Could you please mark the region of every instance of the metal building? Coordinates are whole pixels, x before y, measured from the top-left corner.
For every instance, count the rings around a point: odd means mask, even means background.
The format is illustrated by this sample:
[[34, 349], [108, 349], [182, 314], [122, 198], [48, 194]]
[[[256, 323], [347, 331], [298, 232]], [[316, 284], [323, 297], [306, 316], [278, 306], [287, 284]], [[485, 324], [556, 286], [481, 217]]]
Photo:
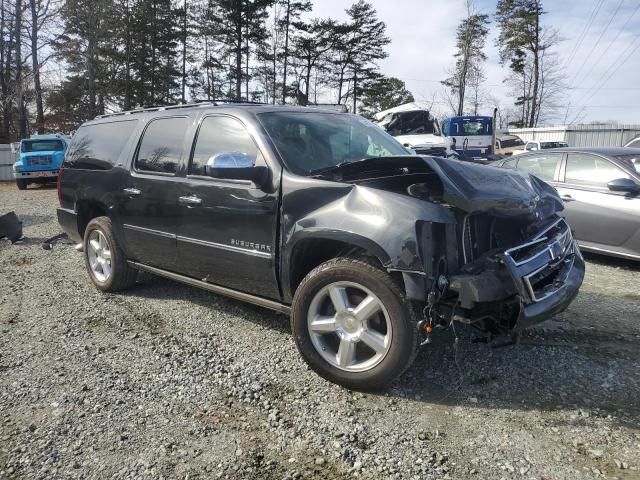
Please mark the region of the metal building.
[[12, 166], [16, 159], [16, 154], [12, 152], [11, 145], [9, 144], [0, 144], [0, 181], [13, 181], [14, 179]]
[[576, 147], [590, 147], [605, 146], [616, 147], [623, 146], [630, 141], [640, 135], [640, 125], [564, 125], [560, 126], [531, 128], [515, 128], [507, 130], [509, 135], [518, 135], [524, 142], [535, 140], [562, 141], [567, 142], [569, 146]]

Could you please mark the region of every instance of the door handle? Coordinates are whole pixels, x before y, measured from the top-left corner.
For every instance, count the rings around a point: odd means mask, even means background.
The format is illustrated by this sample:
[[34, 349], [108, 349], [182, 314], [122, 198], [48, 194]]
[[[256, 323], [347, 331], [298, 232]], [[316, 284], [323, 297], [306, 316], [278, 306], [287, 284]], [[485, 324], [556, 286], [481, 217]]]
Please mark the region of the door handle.
[[128, 188], [124, 188], [123, 191], [123, 192], [130, 196], [138, 196], [141, 194], [141, 190], [140, 190], [136, 188], [130, 188], [132, 187]]
[[178, 199], [180, 204], [193, 207], [193, 206], [197, 206], [201, 204], [202, 203], [202, 199], [196, 196], [192, 195], [190, 196], [182, 196]]
[[575, 200], [571, 195], [565, 194], [563, 195], [561, 195], [561, 199], [565, 202], [575, 201]]

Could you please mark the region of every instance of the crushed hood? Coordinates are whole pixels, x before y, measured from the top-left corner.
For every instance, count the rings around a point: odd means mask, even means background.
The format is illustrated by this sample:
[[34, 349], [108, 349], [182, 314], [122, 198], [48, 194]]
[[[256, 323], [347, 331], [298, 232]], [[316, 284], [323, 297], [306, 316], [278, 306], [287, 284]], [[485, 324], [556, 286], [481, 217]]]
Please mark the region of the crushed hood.
[[389, 178], [388, 183], [392, 183], [391, 179], [412, 173], [431, 173], [437, 175], [442, 185], [441, 194], [441, 201], [468, 213], [484, 213], [501, 217], [526, 217], [532, 220], [547, 218], [564, 208], [561, 200], [555, 189], [541, 180], [525, 172], [443, 158], [423, 156], [393, 156], [373, 158], [339, 166], [330, 174], [335, 180], [352, 183], [378, 178], [375, 188], [385, 189], [385, 177]]
[[547, 218], [564, 208], [563, 204], [556, 190], [538, 178], [525, 172], [454, 160], [431, 157], [422, 157], [443, 182], [443, 200], [467, 213], [480, 212], [503, 217], [515, 217], [524, 216], [539, 219]]

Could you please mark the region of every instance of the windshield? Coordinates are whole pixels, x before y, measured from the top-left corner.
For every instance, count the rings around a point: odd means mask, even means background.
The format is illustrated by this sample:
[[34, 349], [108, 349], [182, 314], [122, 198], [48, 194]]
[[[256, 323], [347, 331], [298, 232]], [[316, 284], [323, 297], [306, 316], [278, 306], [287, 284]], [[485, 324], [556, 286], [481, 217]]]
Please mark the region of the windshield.
[[492, 135], [492, 119], [483, 117], [471, 117], [467, 118], [452, 118], [450, 124], [445, 130], [445, 135], [450, 136], [485, 136]]
[[61, 140], [54, 140], [41, 140], [21, 141], [21, 151], [26, 153], [30, 152], [53, 151], [63, 151], [63, 144]]
[[414, 110], [416, 111], [396, 112], [388, 115], [379, 123], [387, 132], [393, 136], [431, 134], [440, 135], [439, 127], [435, 118], [430, 115], [429, 111], [423, 110]]
[[513, 138], [515, 139], [510, 139], [500, 140], [500, 143], [502, 148], [510, 148], [524, 145], [524, 142], [519, 138]]
[[551, 142], [541, 142], [540, 144], [540, 148], [543, 149], [561, 148], [568, 147], [568, 144], [565, 142], [560, 142], [555, 141]]
[[631, 165], [637, 172], [640, 172], [640, 155], [636, 154], [634, 155], [627, 154], [623, 155], [617, 155], [614, 157], [626, 163]]
[[271, 112], [257, 115], [261, 121], [287, 166], [296, 173], [306, 175], [315, 171], [368, 158], [408, 154], [407, 149], [377, 126], [361, 117], [344, 114], [297, 112]]

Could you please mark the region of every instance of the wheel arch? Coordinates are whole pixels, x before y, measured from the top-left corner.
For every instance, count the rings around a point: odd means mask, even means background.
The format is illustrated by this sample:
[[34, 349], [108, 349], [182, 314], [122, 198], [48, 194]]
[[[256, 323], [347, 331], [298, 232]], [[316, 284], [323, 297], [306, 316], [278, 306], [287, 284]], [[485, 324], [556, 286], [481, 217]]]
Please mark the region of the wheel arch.
[[291, 302], [297, 288], [304, 277], [317, 266], [331, 259], [343, 256], [352, 257], [363, 259], [388, 272], [399, 284], [404, 289], [405, 284], [403, 273], [393, 270], [389, 272], [388, 268], [391, 263], [391, 259], [388, 253], [378, 244], [373, 240], [351, 232], [322, 231], [302, 232], [289, 242], [290, 246], [286, 249], [282, 264], [282, 284], [285, 303]]

